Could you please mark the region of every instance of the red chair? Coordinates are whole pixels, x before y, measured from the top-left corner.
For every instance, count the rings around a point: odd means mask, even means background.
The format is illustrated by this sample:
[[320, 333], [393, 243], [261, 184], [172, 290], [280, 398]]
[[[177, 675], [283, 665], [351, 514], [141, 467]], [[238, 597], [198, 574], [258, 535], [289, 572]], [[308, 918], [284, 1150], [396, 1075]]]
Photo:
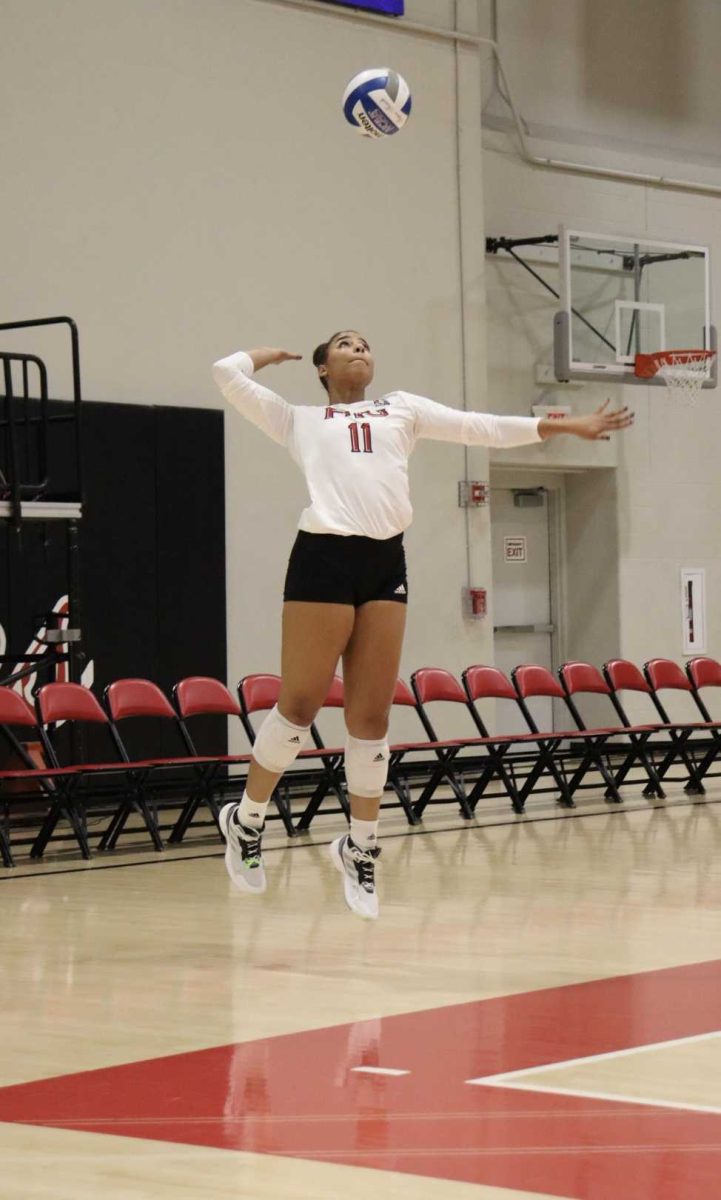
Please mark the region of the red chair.
[[[516, 740], [513, 735], [500, 735], [488, 736], [487, 730], [476, 736], [441, 742], [427, 712], [427, 705], [440, 702], [462, 707], [470, 716], [476, 730], [481, 730], [480, 718], [467, 694], [450, 671], [439, 668], [421, 668], [411, 676], [411, 685], [416, 699], [419, 715], [438, 761], [435, 769], [420, 798], [414, 806], [414, 812], [420, 816], [434, 790], [444, 779], [453, 793], [465, 818], [472, 818], [479, 799], [494, 776], [500, 779], [516, 811], [523, 811], [520, 797], [502, 761]], [[471, 791], [467, 791], [464, 778], [467, 773], [472, 781]], [[471, 751], [468, 756], [461, 755], [464, 750]]]
[[[428, 774], [428, 762], [423, 765], [409, 761], [408, 756], [418, 751], [426, 752], [430, 743], [407, 742], [403, 743], [393, 741], [389, 747], [389, 754], [387, 788], [394, 792], [403, 809], [409, 824], [414, 825], [420, 822], [412, 804], [411, 781], [416, 779], [420, 773], [426, 779]], [[392, 707], [411, 708], [417, 713], [417, 705], [413, 695], [405, 683], [399, 679], [395, 685]], [[341, 708], [344, 704], [344, 691], [342, 678], [335, 676], [323, 708]], [[298, 825], [299, 830], [305, 827], [304, 815]], [[347, 794], [347, 781], [345, 787]]]
[[[35, 715], [31, 707], [19, 693], [8, 687], [2, 686], [0, 690], [0, 733], [14, 760], [23, 764], [23, 768], [12, 767], [6, 770], [0, 770], [0, 795], [3, 790], [3, 781], [9, 786], [22, 788], [26, 783], [30, 785], [30, 777], [36, 771], [36, 765], [28, 754], [21, 740], [14, 732], [16, 728], [20, 735], [39, 737]], [[9, 833], [0, 825], [0, 856], [5, 867], [15, 866], [10, 844]], [[14, 799], [18, 799], [18, 793], [14, 793]]]
[[[177, 683], [173, 688], [172, 697], [179, 729], [187, 752], [191, 758], [202, 759], [188, 725], [197, 718], [218, 717], [240, 717], [240, 705], [222, 682], [211, 677], [191, 676]], [[197, 786], [188, 797], [168, 839], [170, 843], [180, 843], [201, 805], [206, 804], [218, 829], [219, 806], [215, 796], [229, 787], [237, 788], [240, 777], [228, 775], [227, 768], [232, 765], [248, 766], [250, 755], [227, 755], [224, 750], [217, 754], [211, 764], [204, 764], [198, 768]]]
[[[301, 817], [306, 829], [328, 792], [335, 791], [342, 811], [348, 815], [348, 804], [337, 773], [343, 754], [342, 749], [324, 747], [318, 731], [311, 724], [311, 733], [316, 749], [303, 749], [296, 760], [297, 766], [285, 773], [272, 795], [289, 836], [294, 836], [297, 831], [293, 823], [290, 801], [291, 792], [305, 796], [312, 792]], [[280, 693], [281, 677], [273, 674], [259, 673], [242, 678], [238, 685], [242, 723], [251, 745], [255, 742], [256, 733], [252, 720], [253, 714], [267, 712], [277, 704]], [[306, 766], [308, 760], [319, 759], [322, 766], [316, 769]], [[331, 695], [335, 691], [332, 684]]]
[[[20, 693], [9, 687], [3, 686], [0, 689], [0, 726], [27, 726], [36, 727], [36, 717], [31, 707]], [[19, 746], [12, 738], [11, 743], [18, 753], [22, 753]]]
[[[136, 805], [151, 830], [153, 818], [143, 812], [144, 798], [137, 795], [142, 765], [135, 774], [117, 756], [108, 717], [91, 690], [77, 683], [52, 682], [41, 687], [36, 698], [39, 733], [46, 759], [55, 769], [65, 768], [65, 774], [55, 777], [57, 794], [31, 849], [31, 857], [41, 857], [62, 816], [66, 816], [80, 845], [84, 857], [90, 857], [86, 825], [86, 812], [89, 803], [106, 808], [109, 803], [127, 802], [127, 795], [136, 797]], [[87, 762], [84, 733], [90, 729], [96, 730], [108, 744], [109, 755], [102, 761]], [[61, 738], [57, 730], [61, 724], [63, 728]]]
[[[523, 813], [527, 799], [542, 776], [546, 762], [539, 748], [543, 743], [552, 761], [561, 741], [560, 737], [529, 732], [528, 734], [498, 734], [499, 744], [509, 738], [511, 745], [521, 747], [507, 756], [498, 768], [505, 773], [504, 782], [513, 804], [514, 812]], [[513, 684], [500, 668], [484, 665], [476, 665], [465, 669], [461, 676], [470, 710], [479, 732], [486, 737], [491, 736], [477, 708], [477, 702], [482, 700], [509, 701], [516, 711], [519, 707], [519, 695]]]
[[[468, 743], [458, 738], [446, 743], [439, 738], [426, 709], [426, 705], [441, 702], [455, 705], [459, 704], [466, 710], [466, 697], [458, 681], [452, 673], [442, 668], [425, 667], [417, 670], [411, 675], [411, 686], [416, 702], [417, 710], [428, 739], [428, 745], [438, 747], [434, 752], [436, 761], [428, 782], [414, 807], [415, 816], [420, 818], [437, 787], [445, 781], [459, 805], [462, 815], [467, 819], [473, 818], [473, 809], [461, 774], [456, 772], [453, 765], [461, 751]], [[469, 768], [475, 764], [468, 763]]]
[[[609, 746], [609, 752], [625, 754], [623, 760], [615, 772], [614, 778], [617, 789], [625, 779], [637, 761], [644, 771], [652, 792], [660, 798], [666, 798], [655, 768], [646, 751], [646, 745], [655, 729], [655, 725], [624, 726], [617, 721], [609, 725], [612, 740]], [[598, 668], [590, 663], [574, 661], [562, 665], [559, 669], [559, 678], [565, 694], [566, 704], [579, 730], [588, 732], [589, 727], [582, 717], [575, 698], [584, 695], [605, 696], [611, 703], [611, 689]], [[619, 743], [619, 737], [629, 738], [626, 745]]]
[[187, 750], [180, 738], [176, 712], [158, 685], [145, 678], [125, 678], [114, 682], [105, 689], [104, 698], [110, 721], [110, 728], [119, 756], [127, 765], [134, 788], [117, 810], [100, 843], [101, 849], [114, 849], [131, 813], [136, 809], [141, 812], [156, 849], [163, 849], [158, 820], [158, 789], [172, 793], [176, 804], [178, 792], [186, 793], [190, 782], [190, 796], [203, 787], [206, 777], [202, 769], [214, 770], [216, 761], [212, 756], [198, 756], [185, 753], [153, 756], [144, 760], [134, 760], [128, 749], [127, 738], [120, 735], [119, 724], [129, 720], [157, 723], [176, 739], [178, 750]]
[[[409, 753], [418, 749], [418, 744], [413, 742], [406, 743], [392, 742], [389, 747], [389, 754], [387, 788], [394, 792], [403, 809], [409, 824], [413, 825], [418, 823], [418, 818], [414, 815], [411, 792], [411, 780], [417, 773], [418, 765], [405, 761]], [[404, 708], [410, 707], [416, 712], [416, 701], [405, 683], [399, 679], [396, 683], [391, 707]], [[339, 676], [335, 676], [329, 695], [322, 708], [339, 708], [344, 706], [344, 692], [343, 681]], [[302, 819], [297, 828], [303, 828]], [[345, 794], [347, 794], [347, 782], [345, 782]], [[420, 748], [425, 750], [426, 742]]]
[[[675, 781], [668, 773], [674, 762], [682, 762], [686, 770], [685, 790], [693, 795], [703, 791], [703, 786], [686, 750], [686, 744], [698, 726], [684, 726], [654, 719], [654, 731], [647, 747], [663, 757], [656, 770], [659, 780]], [[638, 666], [628, 660], [613, 659], [604, 664], [603, 674], [611, 690], [611, 699], [624, 727], [629, 728], [635, 723], [630, 720], [620, 697], [620, 693], [630, 692], [637, 698], [644, 696], [652, 707], [654, 718], [658, 717], [658, 708], [653, 699], [653, 689]], [[655, 793], [650, 782], [644, 789], [643, 794], [650, 797]]]
[[[670, 719], [658, 693], [665, 690], [671, 690], [677, 695], [684, 695], [694, 702], [694, 710], [698, 710], [698, 704], [695, 699], [692, 685], [686, 672], [674, 661], [663, 658], [655, 658], [644, 664], [644, 675], [651, 688], [652, 699], [662, 721], [669, 723]], [[696, 717], [696, 711], [690, 713], [686, 723], [692, 728], [692, 735], [685, 745], [693, 765], [696, 784], [704, 791], [703, 781], [721, 750], [720, 723], [706, 719], [702, 722], [690, 719]], [[687, 785], [685, 791], [694, 790]]]
[[[314, 794], [306, 806], [296, 826], [298, 833], [307, 830], [329, 791], [334, 793], [347, 820], [351, 817], [346, 784], [341, 769], [345, 752], [340, 748], [329, 748], [325, 743], [318, 728], [317, 717], [310, 727], [311, 736], [317, 749], [332, 757], [324, 757], [324, 770]], [[344, 709], [344, 689], [342, 677], [335, 675], [322, 706], [323, 709]]]
[[[443, 776], [437, 772], [438, 754], [457, 750], [459, 743], [411, 739], [402, 742], [393, 737], [393, 709], [405, 713], [409, 708], [422, 723], [422, 718], [415, 696], [403, 680], [397, 679], [391, 704], [391, 719], [389, 731], [389, 755], [387, 785], [395, 794], [410, 825], [420, 824], [422, 812]], [[421, 799], [413, 804], [413, 789], [422, 789]], [[432, 762], [427, 757], [429, 752], [433, 754]]]
[[[546, 734], [538, 729], [527, 703], [530, 698], [542, 696], [566, 701], [564, 690], [548, 669], [537, 664], [522, 664], [512, 670], [512, 679], [518, 695], [519, 706], [528, 724], [530, 731], [543, 737], [539, 744], [539, 770], [546, 768], [555, 780], [561, 793], [560, 802], [564, 807], [575, 807], [573, 796], [581, 785], [591, 766], [595, 766], [601, 775], [608, 790], [608, 798], [617, 803], [621, 799], [612, 776], [603, 760], [602, 751], [609, 734], [609, 730], [595, 730], [582, 734], [572, 731], [550, 731]], [[559, 752], [560, 743], [570, 737], [581, 738], [583, 749], [580, 761], [569, 779], [566, 771], [577, 758], [572, 751]]]
[[721, 687], [721, 663], [714, 659], [707, 657], [696, 657], [686, 663], [686, 672], [691, 686], [693, 698], [705, 722], [714, 720], [701, 695], [701, 690], [706, 688]]
[[[412, 795], [412, 788], [419, 776], [426, 780], [428, 773], [428, 764], [417, 760], [409, 760], [408, 755], [418, 751], [426, 753], [429, 743], [399, 742], [391, 739], [388, 769], [388, 782], [395, 792], [410, 825], [416, 825], [421, 821], [414, 811]], [[391, 707], [402, 710], [411, 708], [420, 719], [415, 697], [405, 682], [398, 678], [395, 687]]]
[[[412, 744], [390, 745], [387, 786], [394, 791], [402, 806], [410, 824], [416, 824], [408, 788], [408, 771], [400, 770], [402, 762], [409, 750], [417, 748]], [[326, 766], [333, 779], [333, 788], [348, 819], [350, 814], [347, 796], [347, 784], [340, 772], [344, 754], [344, 750], [338, 750], [338, 762], [326, 760]], [[342, 709], [344, 705], [344, 686], [342, 677], [335, 675], [328, 694], [321, 709]], [[404, 706], [409, 705], [415, 710], [416, 706], [413, 696], [402, 680], [397, 680], [392, 705]], [[298, 832], [307, 829], [322, 800], [322, 796], [311, 800], [297, 824]], [[319, 732], [317, 719], [311, 726], [311, 734], [318, 749], [328, 750]]]

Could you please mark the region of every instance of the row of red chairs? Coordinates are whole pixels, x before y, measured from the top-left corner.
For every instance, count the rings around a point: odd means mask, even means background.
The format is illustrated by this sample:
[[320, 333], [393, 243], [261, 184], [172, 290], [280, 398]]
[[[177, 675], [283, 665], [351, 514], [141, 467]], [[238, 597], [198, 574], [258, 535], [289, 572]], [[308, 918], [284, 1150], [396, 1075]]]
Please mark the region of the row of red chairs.
[[[683, 668], [668, 659], [653, 659], [641, 670], [627, 660], [611, 660], [601, 670], [589, 663], [565, 663], [556, 677], [540, 665], [518, 665], [509, 678], [496, 667], [471, 666], [458, 679], [445, 669], [423, 667], [411, 676], [411, 689], [399, 679], [393, 705], [416, 710], [425, 738], [391, 745], [388, 788], [411, 824], [417, 823], [442, 786], [468, 819], [494, 780], [519, 814], [534, 790], [557, 790], [559, 803], [571, 808], [579, 788], [603, 786], [607, 800], [621, 802], [620, 785], [636, 780], [635, 767], [647, 795], [664, 796], [663, 782], [680, 779], [688, 791], [699, 793], [721, 749], [721, 723], [713, 721], [700, 692], [721, 685], [721, 664], [711, 658], [695, 658]], [[6, 866], [13, 865], [8, 820], [12, 803], [34, 794], [44, 812], [39, 830], [31, 844], [31, 856], [40, 857], [61, 820], [66, 819], [84, 857], [90, 856], [87, 816], [90, 808], [111, 814], [98, 848], [113, 849], [133, 812], [140, 815], [156, 849], [164, 848], [158, 810], [164, 795], [182, 803], [168, 840], [179, 843], [200, 809], [207, 808], [216, 825], [220, 798], [226, 789], [239, 789], [251, 755], [198, 754], [189, 727], [193, 718], [211, 713], [240, 718], [252, 746], [255, 735], [252, 717], [277, 703], [280, 677], [261, 673], [240, 682], [237, 701], [219, 680], [195, 676], [176, 684], [170, 701], [156, 684], [144, 679], [118, 680], [106, 689], [102, 704], [90, 690], [77, 684], [49, 683], [38, 691], [35, 710], [16, 692], [0, 687], [0, 733], [23, 764], [21, 769], [0, 770], [0, 785], [15, 789], [5, 798], [6, 824], [0, 827], [0, 852]], [[332, 795], [348, 815], [342, 748], [325, 745], [316, 722], [311, 728], [314, 747], [304, 751], [273, 796], [288, 835], [307, 829], [326, 798]], [[176, 729], [179, 753], [137, 760], [131, 756], [120, 728], [128, 718], [161, 719]], [[509, 701], [524, 715], [527, 733], [490, 733], [477, 706], [479, 700]], [[437, 736], [429, 710], [437, 704], [460, 706], [471, 716], [473, 735], [443, 740]], [[561, 731], [538, 729], [529, 704], [539, 695], [564, 702], [574, 727]], [[106, 733], [109, 755], [100, 762], [85, 762], [72, 730], [89, 725]], [[578, 702], [584, 693], [608, 698], [614, 718], [601, 728], [585, 724]], [[696, 709], [685, 720], [671, 720], [659, 694], [668, 688], [685, 695]], [[651, 702], [653, 719], [641, 724], [630, 721], [620, 696], [630, 691]], [[336, 677], [323, 707], [343, 708], [343, 682]], [[40, 741], [46, 765], [37, 767], [24, 745], [27, 738]], [[294, 822], [292, 804], [300, 795], [305, 803], [299, 819]], [[56, 735], [61, 723], [66, 731], [63, 740]]]

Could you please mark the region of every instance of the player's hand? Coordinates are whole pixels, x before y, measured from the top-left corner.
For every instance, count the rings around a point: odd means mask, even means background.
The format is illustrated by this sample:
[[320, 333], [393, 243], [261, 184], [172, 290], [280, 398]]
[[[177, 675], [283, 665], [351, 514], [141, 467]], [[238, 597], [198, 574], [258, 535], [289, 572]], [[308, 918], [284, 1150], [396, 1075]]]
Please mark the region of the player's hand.
[[592, 414], [575, 417], [567, 417], [555, 420], [544, 418], [539, 422], [539, 432], [542, 439], [559, 434], [571, 434], [586, 440], [610, 440], [611, 433], [620, 431], [631, 426], [634, 421], [634, 414], [626, 407], [608, 411], [609, 398]]
[[626, 407], [608, 411], [610, 400], [606, 399], [593, 414], [576, 418], [574, 422], [576, 435], [589, 440], [610, 440], [610, 432], [617, 432], [631, 426], [634, 421], [634, 414]]
[[254, 371], [258, 371], [269, 365], [277, 365], [289, 361], [293, 361], [301, 359], [302, 355], [278, 348], [263, 347], [247, 351], [253, 363]]

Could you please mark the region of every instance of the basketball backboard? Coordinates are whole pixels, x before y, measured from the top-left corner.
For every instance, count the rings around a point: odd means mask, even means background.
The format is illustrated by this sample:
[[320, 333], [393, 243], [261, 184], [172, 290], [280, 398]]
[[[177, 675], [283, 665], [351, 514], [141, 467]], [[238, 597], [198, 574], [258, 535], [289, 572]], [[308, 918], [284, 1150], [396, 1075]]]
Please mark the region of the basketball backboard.
[[[554, 321], [554, 371], [558, 381], [603, 379], [611, 382], [664, 386], [661, 377], [639, 379], [634, 372], [635, 354], [674, 349], [716, 349], [716, 332], [711, 322], [710, 299], [710, 253], [707, 247], [573, 230], [559, 227], [559, 288], [561, 307]], [[715, 359], [703, 387], [716, 387], [717, 377]]]

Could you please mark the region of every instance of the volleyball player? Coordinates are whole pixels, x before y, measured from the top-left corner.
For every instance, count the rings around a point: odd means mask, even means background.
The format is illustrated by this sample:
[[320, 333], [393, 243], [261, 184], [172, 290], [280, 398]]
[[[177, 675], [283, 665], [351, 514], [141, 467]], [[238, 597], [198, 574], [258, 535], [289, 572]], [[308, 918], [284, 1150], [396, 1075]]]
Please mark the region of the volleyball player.
[[311, 501], [302, 513], [285, 580], [282, 626], [281, 688], [278, 702], [258, 730], [243, 798], [220, 809], [220, 825], [226, 844], [225, 866], [236, 887], [261, 894], [267, 886], [260, 845], [266, 812], [275, 785], [309, 740], [309, 728], [326, 697], [338, 663], [342, 657], [346, 722], [345, 771], [351, 811], [350, 830], [330, 844], [330, 857], [343, 878], [346, 905], [359, 916], [373, 919], [379, 914], [374, 872], [378, 854], [378, 814], [388, 770], [388, 720], [399, 669], [408, 595], [402, 535], [412, 519], [407, 462], [418, 438], [492, 447], [514, 447], [567, 433], [594, 441], [630, 425], [633, 418], [626, 408], [608, 412], [608, 401], [593, 414], [552, 420], [461, 411], [400, 390], [370, 401], [365, 393], [373, 378], [374, 362], [367, 340], [354, 331], [340, 331], [316, 348], [312, 360], [327, 394], [324, 405], [294, 406], [254, 380], [255, 372], [302, 356], [271, 347], [235, 353], [213, 364], [213, 376], [228, 402], [292, 455], [304, 474]]

